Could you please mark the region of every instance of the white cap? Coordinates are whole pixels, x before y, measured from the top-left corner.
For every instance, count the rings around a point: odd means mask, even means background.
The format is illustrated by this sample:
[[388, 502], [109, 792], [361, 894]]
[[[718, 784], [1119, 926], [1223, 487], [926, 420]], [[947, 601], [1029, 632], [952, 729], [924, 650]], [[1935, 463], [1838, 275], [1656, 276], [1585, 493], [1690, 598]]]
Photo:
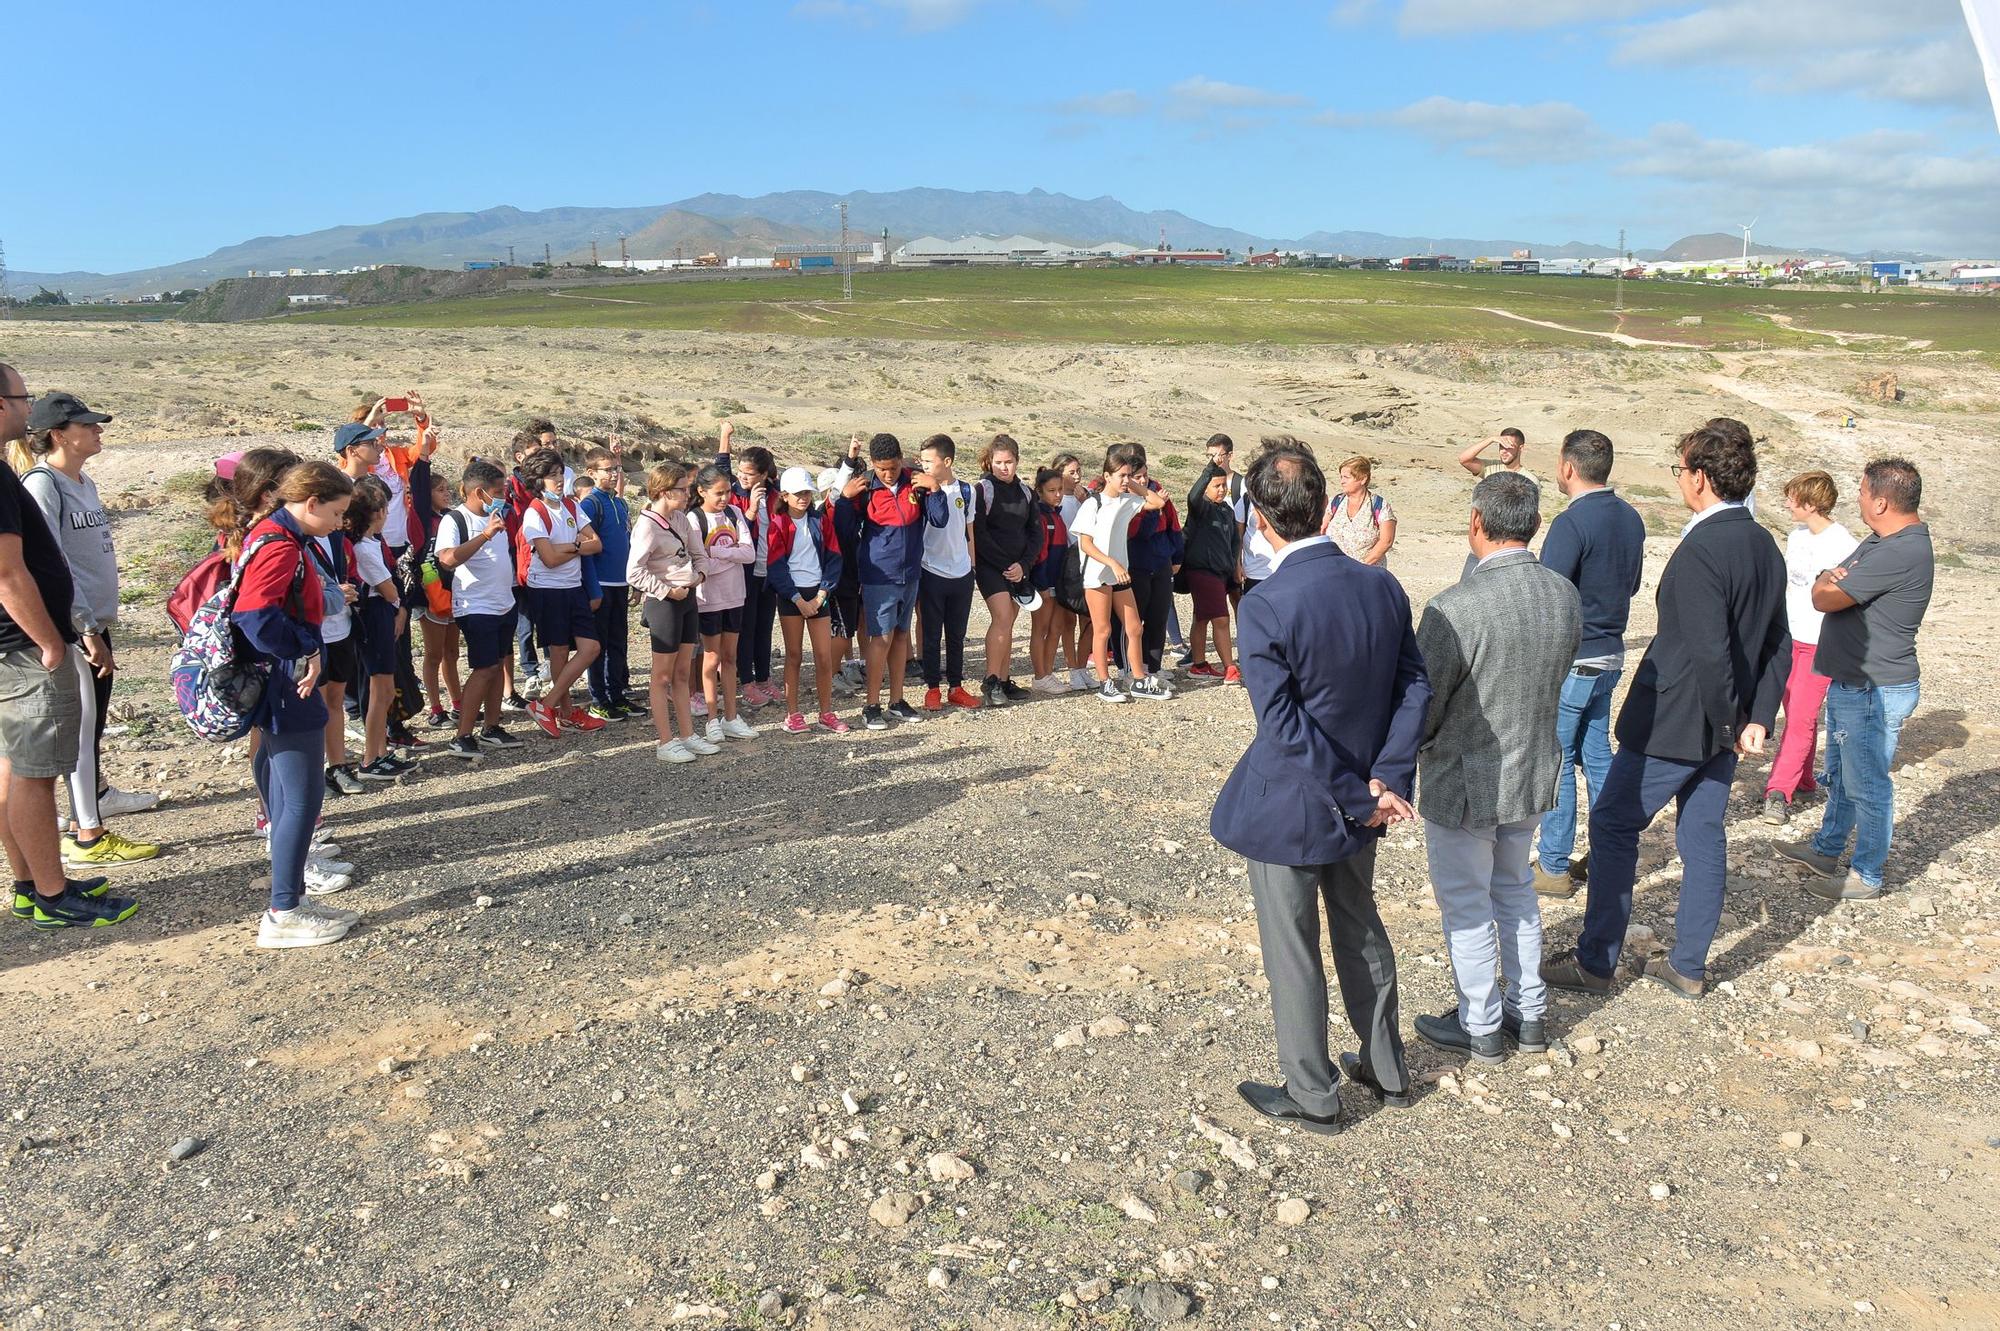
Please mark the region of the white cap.
[[850, 473], [845, 467], [836, 466], [820, 471], [818, 478], [818, 487], [821, 492], [833, 491], [843, 488]]
[[790, 494], [804, 492], [816, 492], [813, 474], [806, 468], [801, 466], [792, 466], [783, 471], [779, 488], [782, 493]]

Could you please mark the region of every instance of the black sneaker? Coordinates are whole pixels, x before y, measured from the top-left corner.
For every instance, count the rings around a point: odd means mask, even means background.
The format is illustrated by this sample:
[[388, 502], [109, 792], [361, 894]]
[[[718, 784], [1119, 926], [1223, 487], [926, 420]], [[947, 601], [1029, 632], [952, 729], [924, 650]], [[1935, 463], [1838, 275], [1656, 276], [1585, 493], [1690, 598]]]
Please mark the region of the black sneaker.
[[650, 707], [646, 701], [628, 693], [620, 701], [620, 705], [627, 713], [637, 716], [650, 715]]
[[924, 719], [921, 713], [912, 707], [904, 700], [899, 699], [890, 703], [887, 708], [887, 714], [903, 722], [919, 722]]
[[137, 901], [108, 896], [90, 897], [69, 884], [62, 894], [52, 899], [37, 897], [33, 903], [32, 926], [40, 931], [79, 927], [105, 927], [121, 923], [137, 912]]
[[502, 710], [506, 712], [523, 713], [527, 711], [528, 702], [519, 692], [506, 694], [502, 702]]
[[988, 676], [982, 687], [982, 696], [985, 707], [998, 708], [1007, 706], [1010, 700], [997, 677]]
[[883, 707], [877, 705], [864, 706], [863, 713], [863, 723], [865, 728], [872, 731], [881, 731], [889, 728]]
[[1017, 703], [1029, 700], [1031, 696], [1030, 692], [1027, 688], [1016, 685], [1010, 677], [1000, 681], [1000, 687], [1008, 701]]
[[[24, 885], [17, 882], [12, 903], [12, 912], [15, 918], [25, 921], [32, 921], [36, 895], [32, 883]], [[85, 880], [67, 878], [65, 890], [77, 892], [89, 898], [103, 898], [108, 890], [109, 878], [101, 876]]]
[[327, 769], [326, 783], [329, 794], [356, 795], [366, 792], [367, 787], [358, 776], [355, 767], [351, 764], [334, 766]]
[[411, 770], [414, 765], [404, 763], [386, 754], [381, 757], [356, 769], [356, 775], [365, 782], [384, 783], [394, 782]]
[[1522, 1052], [1544, 1052], [1549, 1048], [1545, 1019], [1540, 1018], [1524, 1020], [1516, 1013], [1503, 1010], [1501, 1029], [1503, 1035], [1514, 1042]]
[[393, 747], [409, 749], [421, 749], [426, 747], [432, 742], [417, 736], [405, 726], [398, 724], [390, 724], [385, 731], [387, 742]]
[[444, 752], [450, 756], [469, 761], [478, 761], [482, 756], [479, 741], [472, 735], [456, 736], [445, 744]]
[[1480, 1035], [1473, 1035], [1464, 1028], [1457, 1008], [1437, 1016], [1419, 1015], [1412, 1024], [1419, 1038], [1439, 1049], [1468, 1057], [1470, 1061], [1485, 1066], [1496, 1066], [1504, 1062], [1506, 1055], [1504, 1038], [1499, 1030]]
[[442, 709], [432, 709], [427, 716], [427, 725], [432, 728], [442, 728], [454, 724], [457, 719]]
[[477, 742], [482, 748], [499, 749], [511, 749], [525, 746], [525, 741], [513, 736], [498, 725], [484, 728], [477, 734]]

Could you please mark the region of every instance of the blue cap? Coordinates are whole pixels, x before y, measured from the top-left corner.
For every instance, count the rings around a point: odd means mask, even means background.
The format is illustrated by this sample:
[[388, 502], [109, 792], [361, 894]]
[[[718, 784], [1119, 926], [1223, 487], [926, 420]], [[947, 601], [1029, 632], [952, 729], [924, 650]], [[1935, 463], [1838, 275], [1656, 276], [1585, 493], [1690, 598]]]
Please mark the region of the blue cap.
[[350, 422], [340, 426], [335, 430], [333, 448], [337, 455], [343, 453], [352, 445], [381, 439], [385, 434], [384, 430], [357, 422]]

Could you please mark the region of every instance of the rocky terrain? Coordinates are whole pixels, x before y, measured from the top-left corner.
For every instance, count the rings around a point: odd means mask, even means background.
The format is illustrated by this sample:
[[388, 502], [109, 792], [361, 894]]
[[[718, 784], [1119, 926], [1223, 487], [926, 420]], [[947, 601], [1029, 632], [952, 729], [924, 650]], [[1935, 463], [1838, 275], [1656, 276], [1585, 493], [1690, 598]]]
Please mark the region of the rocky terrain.
[[[1878, 363], [1843, 352], [1727, 358], [1630, 351], [1472, 358], [1447, 348], [1275, 351], [946, 347], [565, 334], [393, 335], [331, 330], [49, 326], [10, 331], [4, 354], [38, 388], [69, 387], [120, 415], [98, 469], [132, 590], [110, 774], [171, 799], [125, 828], [170, 850], [118, 876], [146, 904], [130, 925], [81, 936], [0, 930], [1, 1060], [0, 1318], [15, 1327], [1131, 1327], [1441, 1328], [1974, 1327], [2000, 1323], [1991, 1215], [1999, 1201], [2000, 790], [1988, 520], [2000, 375], [1975, 360], [1909, 357], [1899, 404], [1859, 396]], [[460, 767], [431, 756], [399, 787], [327, 803], [366, 921], [339, 947], [281, 954], [254, 948], [260, 867], [243, 751], [191, 743], [165, 699], [159, 589], [189, 558], [196, 484], [215, 452], [281, 437], [314, 449], [349, 396], [410, 382], [440, 408], [450, 454], [496, 448], [527, 410], [668, 451], [697, 447], [723, 410], [788, 455], [815, 455], [854, 428], [1013, 430], [1035, 454], [1136, 436], [1185, 477], [1208, 430], [1296, 430], [1328, 456], [1368, 450], [1404, 523], [1393, 565], [1419, 602], [1457, 571], [1466, 491], [1447, 449], [1518, 422], [1544, 475], [1562, 428], [1599, 424], [1621, 445], [1618, 479], [1650, 518], [1649, 590], [1679, 528], [1661, 468], [1670, 435], [1714, 413], [1740, 414], [1766, 436], [1766, 519], [1790, 470], [1821, 463], [1850, 485], [1861, 457], [1904, 450], [1925, 467], [1944, 567], [1923, 642], [1926, 700], [1903, 734], [1891, 897], [1836, 907], [1806, 893], [1754, 816], [1762, 764], [1738, 778], [1728, 913], [1703, 1001], [1623, 984], [1606, 1001], [1558, 1000], [1559, 1046], [1480, 1073], [1411, 1040], [1418, 1104], [1392, 1111], [1350, 1091], [1355, 1124], [1332, 1140], [1272, 1130], [1236, 1100], [1237, 1080], [1278, 1075], [1243, 865], [1206, 838], [1208, 805], [1252, 727], [1242, 691], [1192, 681], [1174, 702], [1111, 708], [1079, 695], [846, 737], [766, 735], [685, 769], [661, 766], [636, 722]], [[1398, 828], [1384, 843], [1377, 888], [1402, 966], [1404, 1020], [1454, 1001], [1418, 832]], [[1645, 840], [1633, 957], [1671, 936], [1676, 867], [1667, 822]], [[1582, 899], [1546, 908], [1552, 946], [1573, 937]]]

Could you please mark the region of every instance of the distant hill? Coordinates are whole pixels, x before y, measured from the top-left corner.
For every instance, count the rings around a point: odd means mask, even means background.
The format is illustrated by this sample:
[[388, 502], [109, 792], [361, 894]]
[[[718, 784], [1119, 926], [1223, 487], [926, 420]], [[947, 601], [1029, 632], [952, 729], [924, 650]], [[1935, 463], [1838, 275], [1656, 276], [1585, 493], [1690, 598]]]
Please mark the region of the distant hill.
[[[1523, 248], [1543, 257], [1594, 258], [1615, 255], [1609, 246], [1577, 241], [1556, 245], [1517, 239], [1394, 236], [1364, 231], [1318, 231], [1296, 238], [1270, 237], [1204, 222], [1174, 210], [1135, 211], [1108, 195], [1088, 200], [1037, 189], [1024, 192], [915, 188], [884, 193], [792, 191], [750, 197], [709, 192], [666, 205], [619, 208], [564, 207], [530, 211], [505, 205], [471, 212], [434, 212], [363, 225], [344, 225], [295, 236], [264, 236], [224, 247], [201, 258], [133, 272], [112, 274], [11, 272], [9, 289], [19, 294], [43, 285], [85, 298], [207, 286], [221, 279], [290, 268], [335, 269], [370, 264], [402, 264], [455, 270], [469, 260], [505, 260], [512, 245], [516, 264], [528, 265], [547, 253], [558, 261], [587, 259], [594, 240], [600, 259], [616, 257], [621, 233], [633, 258], [669, 257], [677, 244], [686, 253], [768, 253], [773, 245], [831, 239], [837, 232], [835, 204], [846, 198], [852, 236], [866, 240], [888, 232], [891, 244], [923, 235], [1018, 234], [1082, 246], [1111, 240], [1149, 247], [1164, 237], [1175, 248], [1227, 249], [1241, 254], [1276, 247], [1389, 258], [1415, 253], [1449, 253], [1464, 257], [1506, 255]], [[1640, 258], [1712, 259], [1741, 254], [1741, 236], [1715, 233], [1686, 237], [1665, 251], [1635, 251]], [[1827, 254], [1831, 251], [1756, 243], [1759, 253]], [[1884, 253], [1878, 257], [1929, 257]]]
[[[1670, 261], [1693, 262], [1741, 258], [1745, 246], [1741, 232], [1735, 234], [1721, 233], [1705, 233], [1683, 237], [1662, 251], [1648, 253], [1645, 257]], [[1757, 238], [1753, 230], [1750, 249], [1754, 254], [1776, 254], [1812, 257], [1844, 257], [1822, 248], [1781, 245]]]

